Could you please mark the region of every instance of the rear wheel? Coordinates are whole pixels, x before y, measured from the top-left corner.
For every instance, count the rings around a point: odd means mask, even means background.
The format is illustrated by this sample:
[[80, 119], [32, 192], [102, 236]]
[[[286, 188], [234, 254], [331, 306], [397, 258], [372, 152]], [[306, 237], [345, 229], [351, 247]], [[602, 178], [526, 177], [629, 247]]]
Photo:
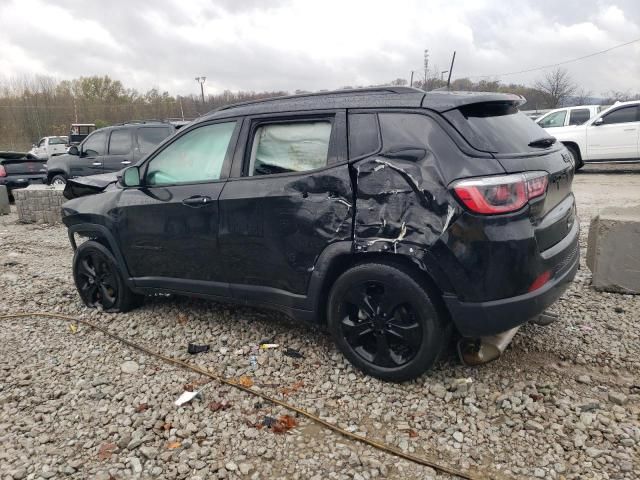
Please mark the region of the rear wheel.
[[428, 287], [406, 268], [389, 263], [365, 263], [352, 268], [339, 277], [332, 289], [328, 299], [329, 328], [338, 346], [345, 356], [356, 366], [372, 376], [385, 380], [398, 382], [416, 378], [432, 366], [445, 346], [448, 331], [444, 317], [438, 310], [428, 292]]
[[66, 179], [63, 175], [59, 174], [58, 174], [54, 176], [53, 176], [50, 181], [50, 185], [65, 185], [66, 183]]
[[576, 146], [569, 144], [565, 145], [565, 146], [569, 152], [570, 156], [571, 155], [575, 170], [576, 172], [584, 166], [579, 150]]
[[79, 246], [74, 256], [73, 265], [74, 280], [79, 294], [84, 304], [89, 307], [100, 308], [108, 312], [126, 312], [136, 307], [141, 303], [142, 297], [131, 291], [125, 283], [112, 254], [106, 247], [95, 241], [87, 241]]

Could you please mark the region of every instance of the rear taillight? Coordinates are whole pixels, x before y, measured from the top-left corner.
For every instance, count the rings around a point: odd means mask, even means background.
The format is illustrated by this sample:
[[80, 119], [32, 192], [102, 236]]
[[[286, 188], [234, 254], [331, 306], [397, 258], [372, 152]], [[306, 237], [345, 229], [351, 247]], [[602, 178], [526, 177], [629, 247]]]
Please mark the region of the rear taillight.
[[6, 171], [4, 167], [5, 166], [0, 165], [0, 177], [6, 177], [7, 175]]
[[548, 174], [544, 172], [531, 172], [525, 173], [477, 178], [473, 178], [459, 181], [452, 185], [456, 195], [463, 205], [473, 212], [483, 214], [498, 214], [516, 211], [525, 206], [531, 200], [545, 194], [548, 183]]

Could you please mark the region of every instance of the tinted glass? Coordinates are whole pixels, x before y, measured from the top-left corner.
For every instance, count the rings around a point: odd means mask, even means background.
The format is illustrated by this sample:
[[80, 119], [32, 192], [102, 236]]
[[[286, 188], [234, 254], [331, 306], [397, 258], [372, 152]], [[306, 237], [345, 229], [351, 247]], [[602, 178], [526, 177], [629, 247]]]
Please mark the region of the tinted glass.
[[589, 109], [575, 109], [571, 110], [569, 120], [569, 125], [580, 125], [586, 122], [590, 117], [590, 113]]
[[332, 126], [330, 121], [314, 121], [307, 122], [284, 123], [261, 125], [256, 131], [252, 145], [252, 150], [249, 171], [249, 176], [293, 172], [308, 171], [326, 166], [327, 162], [329, 144]]
[[146, 184], [151, 185], [163, 185], [211, 181], [219, 179], [224, 160], [237, 122], [223, 123], [203, 126], [188, 132], [169, 145], [150, 161], [146, 176]]
[[488, 102], [470, 105], [443, 113], [444, 115], [473, 147], [479, 150], [494, 153], [524, 153], [532, 151], [540, 152], [539, 148], [529, 146], [529, 142], [551, 137], [541, 127], [519, 111], [514, 104], [502, 102]]
[[379, 148], [379, 131], [376, 114], [349, 114], [349, 157], [354, 158], [377, 152]]
[[88, 137], [87, 138], [83, 146], [83, 151], [86, 155], [91, 156], [95, 156], [104, 155], [105, 151], [105, 147], [106, 133], [102, 131], [103, 132], [97, 132]]
[[62, 145], [66, 144], [67, 140], [67, 137], [51, 137], [49, 140], [49, 145]]
[[605, 124], [612, 124], [633, 122], [637, 121], [637, 106], [633, 105], [635, 106], [624, 107], [614, 111], [604, 116], [603, 119]]
[[173, 133], [172, 129], [164, 127], [142, 127], [137, 130], [137, 141], [140, 152], [144, 154], [149, 153], [153, 148]]
[[132, 149], [131, 132], [127, 129], [113, 130], [110, 137], [109, 146], [109, 153], [115, 155], [121, 155], [130, 153]]
[[565, 125], [564, 124], [567, 112], [565, 111], [561, 111], [549, 114], [548, 116], [537, 122], [541, 127], [546, 128], [560, 127]]

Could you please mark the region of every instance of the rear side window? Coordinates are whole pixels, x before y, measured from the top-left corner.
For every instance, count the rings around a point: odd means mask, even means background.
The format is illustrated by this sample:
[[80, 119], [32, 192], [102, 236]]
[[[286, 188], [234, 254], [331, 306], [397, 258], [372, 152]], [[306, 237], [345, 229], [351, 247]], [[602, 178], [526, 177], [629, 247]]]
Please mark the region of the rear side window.
[[569, 125], [580, 125], [588, 121], [590, 117], [590, 113], [589, 109], [575, 109], [570, 111]]
[[380, 146], [379, 131], [378, 123], [376, 114], [349, 114], [349, 158], [355, 158], [375, 153], [379, 150]]
[[566, 110], [555, 112], [550, 114], [538, 122], [537, 123], [543, 128], [548, 128], [559, 127], [564, 126], [565, 121], [567, 112]]
[[49, 140], [49, 145], [65, 145], [67, 141], [67, 137], [51, 137]]
[[129, 130], [125, 129], [113, 130], [110, 137], [108, 150], [110, 154], [117, 155], [122, 155], [127, 154], [131, 152], [132, 148], [131, 134]]
[[253, 140], [248, 174], [252, 176], [294, 172], [301, 172], [321, 168], [327, 165], [328, 153], [332, 127], [332, 123], [327, 120], [315, 121], [268, 124], [260, 125], [255, 132]]
[[466, 106], [445, 112], [444, 115], [469, 143], [473, 147], [478, 150], [492, 153], [507, 154], [516, 153], [539, 152], [541, 149], [528, 145], [533, 141], [550, 138], [550, 135], [534, 122], [518, 110], [514, 103], [508, 102], [486, 102]]
[[144, 154], [148, 153], [157, 145], [163, 141], [163, 140], [171, 135], [172, 131], [171, 129], [164, 127], [140, 127], [137, 131], [137, 142], [140, 152]]
[[637, 106], [633, 105], [635, 106], [624, 107], [614, 111], [608, 114], [603, 117], [603, 124], [611, 124], [626, 123], [638, 121], [637, 116]]

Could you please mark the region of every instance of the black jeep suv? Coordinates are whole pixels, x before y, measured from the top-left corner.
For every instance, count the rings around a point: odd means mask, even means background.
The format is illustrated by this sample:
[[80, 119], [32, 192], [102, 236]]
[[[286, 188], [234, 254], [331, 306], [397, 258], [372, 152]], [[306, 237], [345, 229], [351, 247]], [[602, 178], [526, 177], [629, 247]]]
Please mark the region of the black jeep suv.
[[78, 146], [70, 145], [67, 154], [51, 157], [47, 163], [47, 180], [49, 184], [62, 185], [70, 178], [115, 172], [134, 164], [148, 153], [160, 142], [175, 132], [175, 127], [171, 124], [158, 121], [135, 121], [103, 128], [90, 133]]
[[[391, 87], [278, 98], [220, 108], [183, 128], [142, 161], [124, 171], [119, 180], [114, 176], [68, 182], [63, 215], [75, 253], [72, 270], [83, 303], [113, 312], [131, 310], [145, 294], [164, 292], [270, 307], [329, 329], [345, 356], [362, 370], [379, 378], [398, 381], [417, 377], [434, 363], [454, 327], [462, 336], [475, 337], [502, 332], [536, 317], [560, 296], [578, 269], [578, 225], [571, 186], [575, 169], [565, 148], [516, 109], [525, 99], [509, 94], [433, 92]], [[91, 239], [76, 247], [76, 234]]]

